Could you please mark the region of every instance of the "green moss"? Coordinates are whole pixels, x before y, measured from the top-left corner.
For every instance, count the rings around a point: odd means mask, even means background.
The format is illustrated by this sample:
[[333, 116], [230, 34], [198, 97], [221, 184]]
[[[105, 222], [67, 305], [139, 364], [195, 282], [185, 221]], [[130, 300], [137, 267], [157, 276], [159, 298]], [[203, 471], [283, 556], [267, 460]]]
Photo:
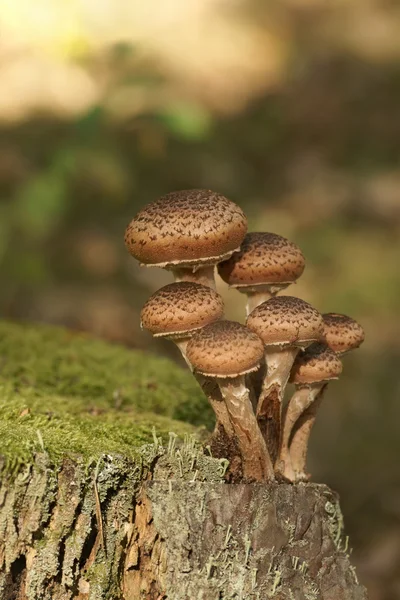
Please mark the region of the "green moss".
[[10, 469], [14, 469], [19, 465], [31, 461], [35, 452], [44, 451], [57, 463], [65, 456], [81, 456], [84, 461], [94, 460], [103, 453], [116, 453], [133, 458], [141, 445], [153, 441], [153, 428], [166, 441], [170, 430], [181, 435], [195, 431], [194, 425], [210, 425], [212, 418], [207, 402], [192, 376], [169, 361], [102, 342], [83, 335], [45, 326], [25, 326], [0, 322], [0, 425], [1, 453]]

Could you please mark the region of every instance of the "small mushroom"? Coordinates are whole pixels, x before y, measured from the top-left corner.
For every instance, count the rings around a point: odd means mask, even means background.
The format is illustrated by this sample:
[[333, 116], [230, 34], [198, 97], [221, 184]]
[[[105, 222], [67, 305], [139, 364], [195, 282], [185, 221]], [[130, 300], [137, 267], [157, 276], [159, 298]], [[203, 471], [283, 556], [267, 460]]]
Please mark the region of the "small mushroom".
[[163, 337], [174, 341], [181, 351], [186, 361], [186, 348], [188, 341], [195, 331], [215, 321], [223, 318], [224, 312], [224, 305], [221, 296], [209, 287], [193, 282], [176, 282], [162, 287], [149, 298], [143, 307], [141, 313], [141, 327], [150, 331], [154, 337]]
[[172, 271], [176, 281], [194, 281], [215, 288], [214, 269], [217, 263], [230, 257], [233, 252], [239, 249], [247, 230], [247, 220], [242, 210], [235, 204], [220, 194], [209, 190], [195, 190], [174, 191], [143, 208], [130, 223], [125, 232], [125, 243], [129, 251], [143, 266], [164, 268]]
[[[323, 315], [324, 329], [322, 338], [325, 344], [338, 356], [342, 356], [348, 352], [359, 347], [364, 340], [365, 335], [363, 329], [359, 323], [350, 317], [336, 313], [327, 313]], [[306, 459], [309, 440], [319, 407], [321, 403], [326, 386], [324, 385], [311, 404], [302, 414], [297, 421], [292, 431], [290, 443], [290, 456], [293, 470], [297, 479], [303, 479], [307, 478], [305, 473], [306, 467]]]
[[363, 329], [357, 321], [346, 315], [335, 313], [327, 313], [323, 315], [324, 327], [322, 339], [329, 348], [341, 356], [354, 349], [358, 348], [363, 342], [365, 338], [365, 334]]
[[208, 378], [213, 378], [218, 384], [226, 404], [237, 439], [242, 458], [243, 477], [247, 480], [259, 481], [273, 478], [273, 469], [266, 445], [258, 426], [251, 402], [249, 392], [245, 384], [245, 375], [258, 369], [263, 356], [263, 344], [259, 337], [243, 325], [230, 321], [219, 321], [207, 326], [194, 335], [189, 342], [187, 348], [187, 357], [196, 372]]
[[282, 236], [273, 233], [261, 232], [251, 232], [246, 235], [239, 251], [234, 253], [230, 258], [218, 265], [218, 272], [222, 279], [232, 287], [247, 295], [247, 315], [256, 307], [293, 283], [302, 275], [305, 267], [305, 259], [299, 247]]
[[[296, 390], [288, 404], [285, 415], [282, 439], [279, 460], [279, 470], [286, 478], [292, 481], [305, 479], [305, 460], [307, 451], [308, 439], [304, 439], [304, 429], [294, 446], [290, 444], [291, 436], [298, 420], [309, 408], [319, 406], [323, 392], [329, 382], [338, 378], [342, 371], [342, 363], [338, 356], [324, 344], [314, 343], [296, 358], [289, 380], [296, 385]], [[309, 423], [309, 412], [307, 422]]]
[[300, 349], [304, 349], [315, 341], [319, 340], [322, 332], [322, 317], [318, 311], [306, 302], [298, 298], [289, 296], [276, 296], [261, 304], [251, 312], [246, 321], [247, 327], [259, 335], [265, 345], [265, 366], [266, 372], [262, 384], [261, 392], [258, 399], [256, 414], [260, 428], [266, 440], [273, 462], [277, 457], [280, 444], [282, 403], [285, 389], [293, 363]]
[[[175, 282], [161, 288], [148, 299], [141, 311], [141, 327], [150, 331], [154, 337], [162, 337], [173, 341], [179, 348], [184, 358], [192, 371], [192, 366], [187, 358], [186, 349], [190, 338], [200, 329], [222, 318], [224, 313], [224, 305], [221, 296], [209, 287], [193, 282]], [[228, 438], [232, 438], [234, 434], [227, 409], [215, 386], [211, 386], [200, 376], [195, 376], [207, 396], [216, 415], [216, 434], [222, 427]]]

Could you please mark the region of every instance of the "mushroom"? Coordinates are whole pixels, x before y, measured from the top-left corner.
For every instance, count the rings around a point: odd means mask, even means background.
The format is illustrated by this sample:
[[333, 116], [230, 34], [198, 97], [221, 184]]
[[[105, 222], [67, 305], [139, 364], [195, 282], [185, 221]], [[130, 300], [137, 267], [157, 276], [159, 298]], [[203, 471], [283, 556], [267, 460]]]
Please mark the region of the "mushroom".
[[[292, 481], [306, 478], [304, 471], [305, 467], [305, 460], [307, 451], [308, 439], [304, 439], [304, 430], [299, 436], [295, 445], [291, 445], [289, 450], [290, 439], [295, 425], [304, 413], [313, 406], [312, 415], [321, 402], [323, 392], [329, 382], [338, 378], [342, 371], [342, 364], [340, 358], [324, 344], [314, 343], [296, 358], [289, 380], [295, 384], [296, 390], [289, 402], [286, 410], [279, 459], [279, 470], [286, 478]], [[309, 425], [309, 413], [307, 419]]]
[[194, 282], [176, 282], [162, 287], [149, 298], [143, 307], [141, 313], [141, 327], [150, 331], [154, 337], [163, 337], [174, 341], [181, 351], [186, 361], [186, 348], [188, 341], [195, 331], [224, 317], [224, 305], [221, 296], [211, 288]]
[[[188, 341], [196, 331], [222, 318], [224, 313], [224, 305], [221, 296], [209, 287], [193, 282], [175, 282], [161, 288], [148, 299], [141, 311], [141, 327], [150, 331], [154, 337], [162, 337], [173, 341], [179, 348], [191, 371], [192, 367], [187, 357], [186, 352]], [[209, 400], [216, 415], [216, 422], [215, 435], [220, 431], [221, 426], [228, 438], [232, 438], [234, 434], [227, 409], [216, 387], [211, 386], [200, 376], [195, 376]]]
[[247, 220], [242, 210], [235, 204], [220, 194], [209, 190], [194, 189], [174, 192], [168, 194], [143, 208], [130, 223], [125, 232], [125, 243], [130, 253], [141, 262], [141, 266], [165, 268], [172, 271], [176, 281], [194, 281], [215, 288], [214, 268], [217, 263], [230, 257], [233, 252], [238, 250], [247, 230]]
[[341, 356], [354, 349], [358, 348], [363, 342], [365, 338], [365, 334], [363, 329], [357, 321], [346, 315], [335, 313], [323, 313], [324, 328], [322, 339], [329, 348]]
[[304, 349], [313, 342], [319, 340], [322, 332], [322, 317], [318, 311], [306, 302], [298, 298], [289, 296], [278, 296], [272, 298], [256, 307], [249, 315], [246, 322], [247, 327], [259, 335], [265, 345], [265, 364], [266, 370], [257, 404], [256, 415], [260, 428], [267, 443], [273, 462], [277, 457], [280, 444], [282, 403], [285, 389], [293, 363], [300, 349]]
[[[325, 344], [338, 356], [342, 356], [348, 352], [359, 347], [364, 340], [365, 336], [364, 331], [360, 324], [352, 318], [342, 314], [334, 313], [323, 313], [324, 329], [322, 338]], [[321, 403], [326, 386], [324, 385], [311, 404], [302, 414], [296, 422], [292, 431], [290, 443], [290, 455], [292, 466], [296, 479], [307, 479], [305, 472], [307, 451], [309, 440], [319, 406]]]
[[243, 477], [247, 480], [259, 481], [273, 478], [273, 468], [267, 448], [258, 426], [251, 402], [249, 392], [245, 384], [245, 375], [258, 369], [263, 356], [263, 343], [258, 336], [243, 325], [230, 321], [218, 321], [202, 329], [192, 337], [187, 346], [187, 357], [196, 372], [217, 382], [227, 407], [232, 425], [235, 432], [242, 459]]
[[273, 233], [259, 232], [251, 232], [246, 235], [239, 251], [235, 253], [228, 259], [218, 265], [218, 272], [222, 279], [232, 287], [247, 295], [247, 315], [256, 307], [296, 281], [303, 273], [305, 266], [305, 259], [299, 247], [282, 236]]

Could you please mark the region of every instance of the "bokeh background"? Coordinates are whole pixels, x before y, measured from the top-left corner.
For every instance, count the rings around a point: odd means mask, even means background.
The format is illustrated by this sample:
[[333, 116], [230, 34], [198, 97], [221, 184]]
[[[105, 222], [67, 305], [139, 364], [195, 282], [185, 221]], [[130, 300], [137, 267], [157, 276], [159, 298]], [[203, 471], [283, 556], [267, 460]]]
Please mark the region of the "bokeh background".
[[[212, 188], [239, 203], [249, 216], [250, 229], [277, 232], [300, 244], [309, 262], [301, 282], [287, 292], [311, 301], [322, 311], [345, 312], [360, 320], [368, 334], [363, 348], [346, 358], [343, 380], [331, 386], [314, 432], [310, 467], [316, 480], [326, 482], [339, 491], [359, 576], [369, 587], [371, 600], [400, 599], [400, 319], [400, 4], [392, 0], [282, 0], [278, 3], [241, 0], [0, 0], [0, 305], [1, 317], [60, 324], [132, 346], [178, 357], [171, 345], [154, 342], [139, 329], [139, 310], [146, 297], [171, 278], [159, 269], [140, 269], [123, 248], [123, 229], [142, 206], [168, 191], [194, 187]], [[244, 298], [220, 285], [230, 317], [243, 321]]]

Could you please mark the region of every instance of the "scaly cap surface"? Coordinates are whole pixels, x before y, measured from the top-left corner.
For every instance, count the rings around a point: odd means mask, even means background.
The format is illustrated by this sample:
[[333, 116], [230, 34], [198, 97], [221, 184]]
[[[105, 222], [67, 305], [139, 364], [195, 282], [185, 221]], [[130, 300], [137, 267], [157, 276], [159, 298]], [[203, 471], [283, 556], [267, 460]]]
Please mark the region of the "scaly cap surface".
[[342, 363], [337, 354], [321, 343], [314, 343], [303, 352], [298, 355], [293, 366], [290, 377], [290, 381], [295, 384], [302, 385], [326, 382], [338, 378], [342, 371]]
[[247, 220], [241, 208], [220, 194], [209, 190], [194, 190], [172, 192], [143, 208], [131, 222], [125, 232], [125, 243], [130, 253], [142, 263], [151, 266], [189, 266], [214, 264], [230, 256], [233, 251], [238, 249], [247, 231]]
[[239, 251], [234, 253], [230, 258], [218, 265], [218, 271], [222, 279], [232, 287], [255, 287], [268, 284], [287, 284], [295, 282], [303, 273], [305, 266], [305, 259], [299, 247], [282, 236], [273, 233], [261, 232], [250, 232], [245, 237]]
[[257, 370], [264, 354], [264, 349], [262, 341], [258, 336], [243, 325], [232, 321], [223, 320], [214, 323], [202, 329], [193, 336], [187, 345], [187, 357], [195, 370], [203, 375], [224, 378], [232, 378]]
[[224, 309], [223, 301], [220, 295], [210, 288], [193, 282], [177, 282], [162, 287], [149, 298], [143, 307], [141, 313], [141, 326], [151, 332], [155, 337], [170, 336], [177, 336], [192, 332], [223, 317]]
[[323, 338], [324, 342], [332, 350], [340, 354], [343, 354], [349, 351], [357, 348], [363, 343], [365, 336], [364, 330], [357, 321], [345, 315], [336, 313], [327, 313], [322, 315], [324, 323]]
[[246, 323], [247, 327], [259, 335], [266, 346], [293, 345], [302, 345], [306, 343], [310, 343], [321, 339], [323, 326], [322, 315], [308, 303], [296, 297], [288, 296], [278, 296], [272, 298], [256, 307], [249, 315]]

